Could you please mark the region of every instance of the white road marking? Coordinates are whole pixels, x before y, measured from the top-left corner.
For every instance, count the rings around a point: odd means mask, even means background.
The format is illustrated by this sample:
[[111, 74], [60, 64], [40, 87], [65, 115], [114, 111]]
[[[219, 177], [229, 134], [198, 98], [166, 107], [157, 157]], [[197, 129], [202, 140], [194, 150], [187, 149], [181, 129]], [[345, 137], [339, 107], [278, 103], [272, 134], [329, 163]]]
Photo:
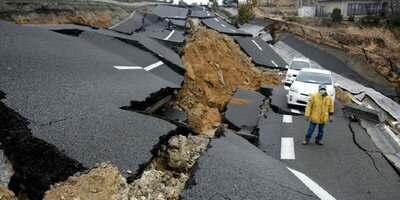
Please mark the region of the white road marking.
[[231, 31], [235, 33], [238, 32], [232, 29], [228, 29]]
[[110, 29], [112, 29], [118, 26], [123, 23], [127, 20], [131, 18], [134, 14], [136, 11], [133, 11], [131, 15], [127, 18], [114, 25], [109, 28]]
[[[291, 88], [288, 86], [284, 86], [285, 91], [286, 90], [289, 90]], [[284, 82], [286, 81], [281, 81]]]
[[284, 159], [293, 160], [295, 159], [294, 142], [292, 137], [282, 137], [281, 140], [281, 157], [282, 161]]
[[292, 114], [293, 113], [300, 114], [300, 111], [296, 109], [291, 109]]
[[164, 37], [164, 40], [168, 40], [173, 34], [175, 31], [174, 29], [165, 39]]
[[307, 186], [314, 194], [322, 200], [337, 200], [325, 190], [312, 180], [304, 174], [288, 167], [287, 167], [289, 171], [290, 171]]
[[220, 21], [216, 18], [213, 19], [218, 22]]
[[260, 44], [256, 43], [253, 39], [252, 42], [262, 51], [264, 50], [258, 45]]
[[205, 7], [203, 7], [203, 13], [205, 11]]
[[142, 67], [138, 66], [112, 66], [115, 68], [121, 70], [125, 70], [140, 69], [144, 69]]
[[272, 59], [271, 62], [276, 66], [274, 67], [278, 67], [278, 66]]
[[292, 123], [292, 115], [283, 115], [283, 119], [282, 122], [285, 123]]
[[155, 63], [144, 68], [144, 70], [149, 71], [165, 63], [161, 62], [163, 61], [158, 61], [160, 62]]
[[121, 70], [135, 70], [139, 69], [142, 70], [149, 71], [164, 64], [162, 61], [159, 61], [155, 63], [148, 66], [144, 68], [140, 66], [112, 66], [115, 68]]
[[224, 24], [221, 24], [221, 26], [226, 27]]
[[210, 16], [210, 13], [207, 11], [206, 10], [207, 16]]

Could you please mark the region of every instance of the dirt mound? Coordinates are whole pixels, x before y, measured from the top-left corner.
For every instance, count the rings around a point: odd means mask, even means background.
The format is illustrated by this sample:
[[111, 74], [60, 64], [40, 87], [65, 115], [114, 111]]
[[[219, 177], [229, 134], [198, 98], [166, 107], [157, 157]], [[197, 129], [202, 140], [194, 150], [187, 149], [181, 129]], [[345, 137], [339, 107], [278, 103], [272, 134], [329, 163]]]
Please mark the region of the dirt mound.
[[214, 125], [220, 123], [221, 118], [219, 113], [224, 111], [228, 102], [230, 101], [234, 92], [240, 87], [252, 90], [257, 90], [263, 84], [276, 84], [280, 82], [277, 74], [258, 71], [247, 56], [243, 53], [238, 45], [234, 42], [233, 38], [208, 29], [199, 29], [190, 36], [184, 49], [183, 61], [186, 67], [185, 83], [176, 96], [174, 104], [184, 108], [189, 114], [188, 120], [190, 125], [196, 132], [201, 133], [206, 131], [212, 129]]
[[346, 91], [339, 87], [336, 87], [336, 98], [341, 101], [341, 102], [346, 104], [351, 103], [351, 99], [349, 95], [350, 95], [349, 92]]
[[[131, 7], [127, 7], [105, 4], [81, 4], [80, 2], [56, 3], [26, 3], [10, 2], [8, 3], [0, 2], [0, 19], [10, 21], [19, 24], [82, 24], [100, 28], [107, 28], [116, 23], [128, 17], [135, 8]], [[147, 10], [143, 6], [142, 10]]]
[[104, 163], [97, 167], [93, 169], [87, 174], [69, 177], [68, 180], [62, 183], [55, 184], [50, 190], [45, 193], [44, 200], [63, 199], [67, 200], [69, 199], [73, 200], [77, 199], [94, 200], [113, 200], [111, 199], [119, 200], [128, 199], [128, 191], [129, 189], [125, 179], [120, 174], [117, 168], [112, 166], [108, 163]]

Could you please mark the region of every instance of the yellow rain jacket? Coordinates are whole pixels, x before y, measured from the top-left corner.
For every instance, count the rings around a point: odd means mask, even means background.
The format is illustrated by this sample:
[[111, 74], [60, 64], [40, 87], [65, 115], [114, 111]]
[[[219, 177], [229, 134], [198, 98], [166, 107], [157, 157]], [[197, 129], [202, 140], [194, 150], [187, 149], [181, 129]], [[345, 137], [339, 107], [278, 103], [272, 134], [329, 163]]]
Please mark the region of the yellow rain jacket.
[[324, 98], [320, 92], [316, 92], [310, 96], [309, 100], [306, 107], [305, 116], [311, 120], [309, 121], [319, 124], [324, 124], [328, 122], [329, 118], [329, 113], [333, 113], [334, 111], [334, 103], [332, 100], [331, 96], [327, 95]]

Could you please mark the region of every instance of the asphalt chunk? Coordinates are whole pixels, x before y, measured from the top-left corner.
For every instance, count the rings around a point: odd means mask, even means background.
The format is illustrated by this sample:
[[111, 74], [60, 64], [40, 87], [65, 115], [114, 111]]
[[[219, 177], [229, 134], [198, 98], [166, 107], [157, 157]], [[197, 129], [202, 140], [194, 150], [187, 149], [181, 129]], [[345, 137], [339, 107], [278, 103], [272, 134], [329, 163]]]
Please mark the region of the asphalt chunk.
[[[181, 199], [316, 199], [318, 198], [293, 175], [287, 170], [286, 165], [270, 157], [242, 138], [229, 131], [225, 131], [225, 134], [212, 140], [208, 149], [198, 160], [197, 168], [193, 173], [190, 180], [181, 194]], [[224, 163], [222, 168], [220, 163]]]

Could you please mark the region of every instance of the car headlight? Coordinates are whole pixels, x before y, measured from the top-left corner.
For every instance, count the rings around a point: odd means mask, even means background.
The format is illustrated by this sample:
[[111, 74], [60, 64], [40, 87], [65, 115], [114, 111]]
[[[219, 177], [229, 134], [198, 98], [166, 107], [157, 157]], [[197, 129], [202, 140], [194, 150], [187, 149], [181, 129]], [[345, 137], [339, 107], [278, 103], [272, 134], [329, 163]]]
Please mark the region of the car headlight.
[[297, 93], [298, 93], [298, 88], [296, 86], [292, 85], [290, 88], [290, 91]]

